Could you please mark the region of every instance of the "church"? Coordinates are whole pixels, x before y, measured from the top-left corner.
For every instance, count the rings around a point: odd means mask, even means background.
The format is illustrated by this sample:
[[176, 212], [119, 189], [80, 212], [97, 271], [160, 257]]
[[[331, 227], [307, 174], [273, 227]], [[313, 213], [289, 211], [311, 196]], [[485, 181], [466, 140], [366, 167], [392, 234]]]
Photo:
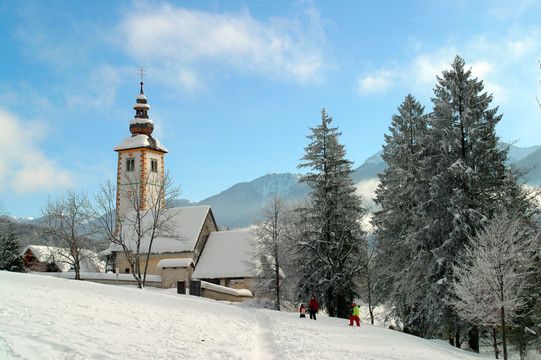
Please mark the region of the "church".
[[[150, 108], [141, 82], [141, 87], [134, 106], [135, 116], [129, 123], [130, 136], [125, 137], [113, 150], [118, 153], [116, 193], [116, 236], [122, 239], [122, 244], [114, 244], [102, 254], [107, 262], [107, 270], [116, 274], [130, 274], [133, 270], [127, 258], [139, 249], [142, 258], [138, 262], [142, 270], [147, 253], [149, 257], [147, 273], [151, 278], [160, 280], [158, 286], [165, 288], [176, 287], [179, 282], [189, 284], [194, 280], [201, 283], [201, 295], [223, 300], [240, 301], [251, 298], [256, 274], [253, 247], [255, 238], [249, 230], [220, 231], [210, 206], [189, 206], [159, 209], [164, 206], [166, 196], [164, 192], [166, 178], [165, 155], [169, 152], [158, 139], [152, 136], [154, 125], [148, 114]], [[131, 228], [127, 230], [126, 224], [139, 221], [143, 227], [154, 220], [151, 215], [144, 219], [142, 215], [150, 212], [166, 216], [164, 223], [168, 230], [153, 236], [139, 233]]]

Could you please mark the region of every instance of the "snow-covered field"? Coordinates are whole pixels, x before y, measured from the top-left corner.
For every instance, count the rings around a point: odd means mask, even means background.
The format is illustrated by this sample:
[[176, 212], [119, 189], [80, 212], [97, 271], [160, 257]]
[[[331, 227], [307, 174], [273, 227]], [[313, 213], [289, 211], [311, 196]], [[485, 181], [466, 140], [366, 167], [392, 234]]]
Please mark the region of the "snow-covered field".
[[98, 284], [39, 275], [0, 272], [0, 359], [251, 359], [373, 359], [412, 359], [443, 360], [492, 358], [478, 355], [454, 348], [442, 341], [426, 340], [384, 328], [361, 323], [361, 328], [349, 327], [346, 320], [319, 316], [317, 321], [299, 318], [297, 313], [279, 312], [241, 304], [233, 304], [185, 295], [177, 295], [175, 290], [147, 289]]

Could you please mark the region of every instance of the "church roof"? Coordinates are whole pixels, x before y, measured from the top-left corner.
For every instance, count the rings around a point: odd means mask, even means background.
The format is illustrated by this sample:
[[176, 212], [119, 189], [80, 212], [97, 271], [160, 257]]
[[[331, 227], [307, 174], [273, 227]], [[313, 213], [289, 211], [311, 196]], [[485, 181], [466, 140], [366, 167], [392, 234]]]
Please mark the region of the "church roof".
[[168, 151], [160, 142], [157, 138], [154, 138], [145, 134], [139, 134], [134, 136], [125, 137], [120, 144], [113, 149], [115, 151], [127, 150], [131, 149], [142, 148], [147, 148], [167, 153]]
[[232, 231], [224, 231], [212, 232], [209, 237], [202, 252], [193, 274], [193, 278], [202, 279], [231, 278], [255, 277], [255, 266], [253, 265], [254, 253], [254, 235], [248, 230], [234, 230]]
[[[210, 206], [205, 205], [201, 206], [193, 206], [174, 208], [165, 210], [165, 217], [171, 216], [167, 221], [167, 226], [170, 230], [167, 231], [167, 236], [159, 236], [154, 239], [151, 250], [152, 254], [189, 252], [194, 251], [197, 241], [202, 230], [206, 219], [211, 211]], [[134, 219], [135, 212], [127, 214], [126, 219], [122, 225], [127, 233], [124, 235], [129, 249], [134, 250], [136, 237], [131, 228], [130, 219]], [[146, 234], [142, 240], [140, 245], [141, 253], [147, 253], [150, 241], [150, 237]], [[145, 216], [143, 211], [143, 227], [147, 229], [151, 227], [152, 216]]]

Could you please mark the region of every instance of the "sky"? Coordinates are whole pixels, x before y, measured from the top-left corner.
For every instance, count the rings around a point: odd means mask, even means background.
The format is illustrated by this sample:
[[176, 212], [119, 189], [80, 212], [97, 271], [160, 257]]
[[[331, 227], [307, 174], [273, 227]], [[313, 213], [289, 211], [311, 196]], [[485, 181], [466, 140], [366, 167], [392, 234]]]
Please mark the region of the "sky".
[[0, 198], [11, 217], [39, 217], [47, 199], [59, 196], [70, 189], [95, 195], [100, 183], [116, 177], [117, 155], [113, 150], [129, 133], [129, 122], [136, 114], [132, 107], [140, 88], [139, 67], [145, 67], [144, 90], [150, 106], [149, 114], [155, 125], [154, 135], [169, 151], [164, 160], [176, 184], [182, 187], [182, 197], [197, 202], [239, 183], [252, 180], [271, 172], [297, 172], [310, 129], [320, 124], [323, 107], [331, 115], [355, 169], [381, 148], [393, 115], [407, 94], [413, 94], [429, 111], [437, 77], [460, 55], [493, 96], [493, 104], [504, 117], [496, 129], [501, 139], [522, 147], [541, 145], [541, 112], [535, 96], [541, 97], [541, 23], [541, 1], [353, 1], [225, 1], [215, 0], [187, 1], [44, 1], [9, 0], [0, 2], [0, 127]]

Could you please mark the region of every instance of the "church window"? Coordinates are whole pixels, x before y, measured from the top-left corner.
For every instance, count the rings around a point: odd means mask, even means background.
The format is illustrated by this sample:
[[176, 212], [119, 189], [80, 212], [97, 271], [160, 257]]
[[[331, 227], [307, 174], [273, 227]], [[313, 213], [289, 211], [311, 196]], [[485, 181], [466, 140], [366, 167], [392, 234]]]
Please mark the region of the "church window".
[[151, 159], [151, 172], [157, 173], [158, 171], [158, 161], [155, 159]]
[[128, 158], [126, 162], [126, 170], [127, 172], [131, 172], [134, 171], [135, 165], [135, 159], [133, 158]]

